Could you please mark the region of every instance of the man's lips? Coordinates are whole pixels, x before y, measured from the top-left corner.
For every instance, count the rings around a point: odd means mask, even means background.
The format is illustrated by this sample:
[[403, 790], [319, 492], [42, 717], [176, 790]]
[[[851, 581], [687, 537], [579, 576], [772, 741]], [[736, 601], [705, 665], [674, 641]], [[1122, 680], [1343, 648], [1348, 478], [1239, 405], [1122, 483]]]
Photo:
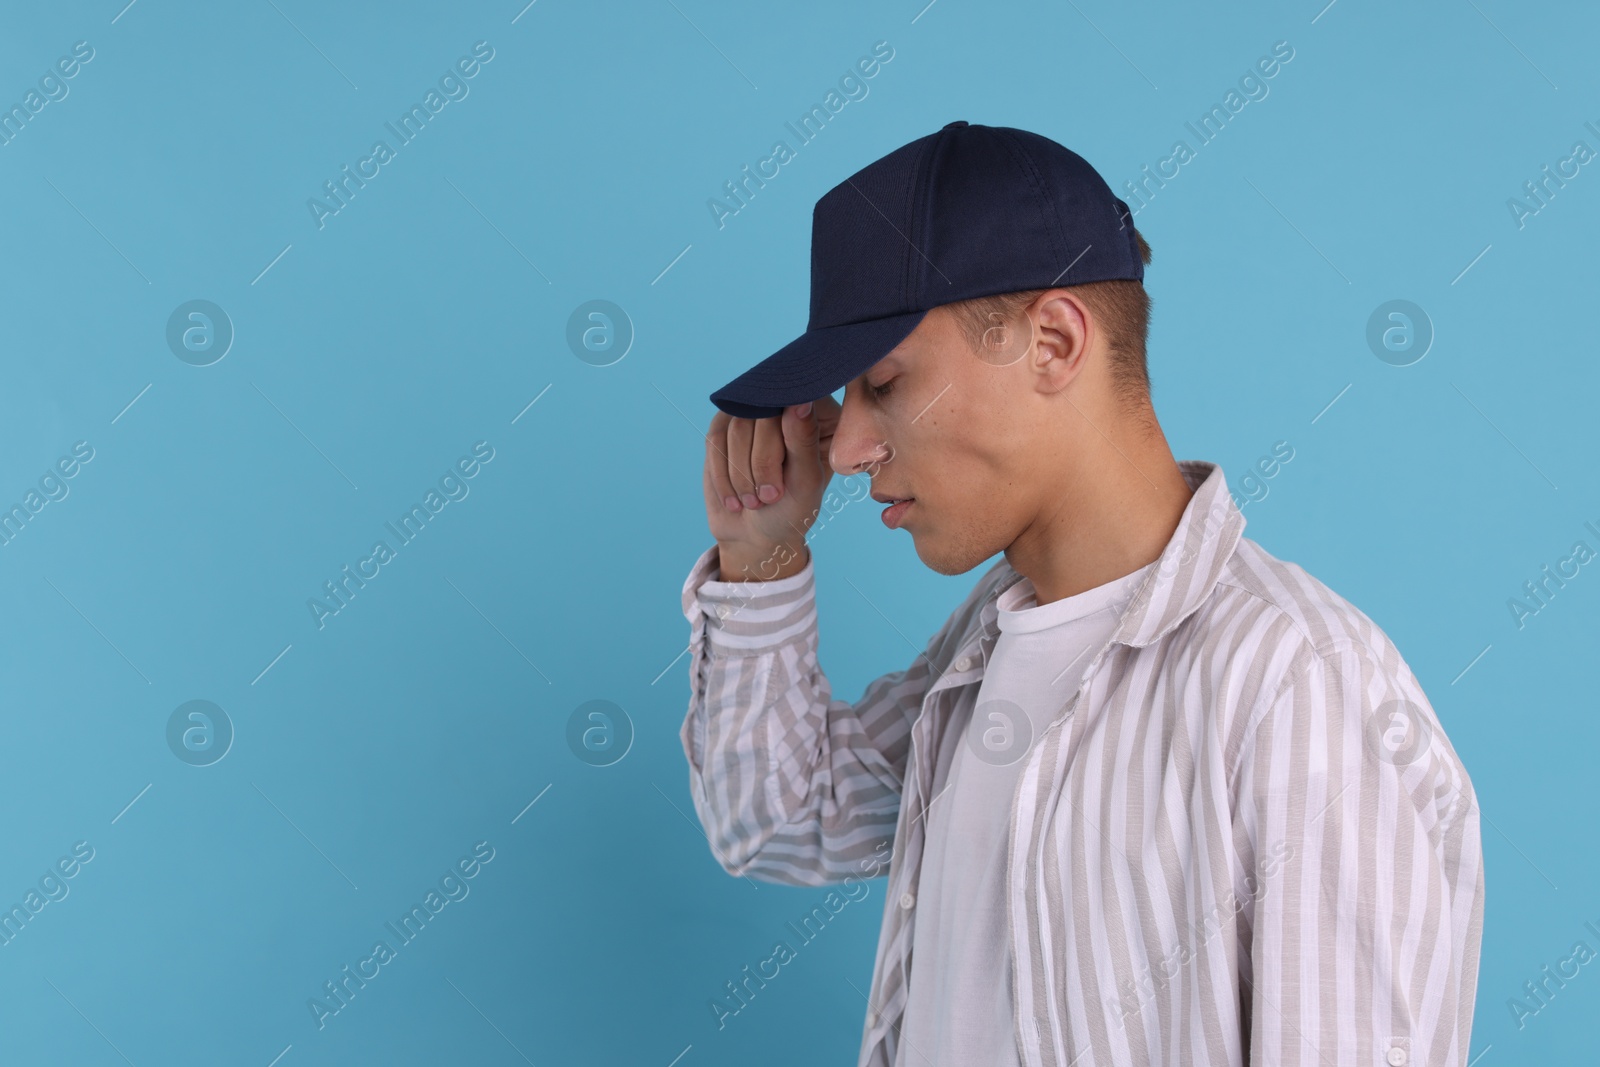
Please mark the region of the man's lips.
[[871, 497], [877, 501], [888, 505], [881, 515], [882, 520], [888, 528], [893, 529], [900, 527], [905, 515], [915, 498], [909, 497], [898, 497], [883, 493], [873, 492]]

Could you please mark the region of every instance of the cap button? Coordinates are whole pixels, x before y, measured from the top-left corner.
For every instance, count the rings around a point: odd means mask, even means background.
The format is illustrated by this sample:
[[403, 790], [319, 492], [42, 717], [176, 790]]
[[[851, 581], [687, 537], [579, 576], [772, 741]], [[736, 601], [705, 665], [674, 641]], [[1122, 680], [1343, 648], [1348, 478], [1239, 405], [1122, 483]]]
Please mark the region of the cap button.
[[943, 129], [948, 129], [966, 127], [970, 124], [964, 120], [959, 120], [950, 123], [944, 126]]

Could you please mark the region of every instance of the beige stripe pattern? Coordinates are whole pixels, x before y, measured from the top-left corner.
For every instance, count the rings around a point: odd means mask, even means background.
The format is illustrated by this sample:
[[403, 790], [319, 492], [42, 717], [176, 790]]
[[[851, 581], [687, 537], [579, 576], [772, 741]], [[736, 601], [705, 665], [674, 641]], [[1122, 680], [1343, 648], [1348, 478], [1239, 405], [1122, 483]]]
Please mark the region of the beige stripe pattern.
[[[1245, 523], [1215, 463], [1180, 462], [1194, 495], [1167, 546], [1057, 715], [1025, 755], [1011, 809], [1007, 888], [1018, 1054], [1026, 1067], [1464, 1066], [1471, 1034], [1484, 904], [1478, 801], [1469, 778], [1415, 677], [1388, 637], [1365, 615], [1295, 564], [1276, 559], [1242, 534]], [[690, 703], [681, 731], [694, 804], [717, 860], [730, 874], [811, 887], [877, 874], [889, 850], [888, 889], [858, 1067], [920, 1067], [927, 1059], [900, 1041], [927, 803], [942, 732], [956, 710], [974, 699], [998, 634], [996, 597], [1020, 575], [997, 559], [911, 664], [870, 682], [859, 701], [835, 700], [819, 662], [813, 566], [778, 582], [721, 582], [714, 545], [697, 560], [683, 586], [682, 609], [691, 626]]]

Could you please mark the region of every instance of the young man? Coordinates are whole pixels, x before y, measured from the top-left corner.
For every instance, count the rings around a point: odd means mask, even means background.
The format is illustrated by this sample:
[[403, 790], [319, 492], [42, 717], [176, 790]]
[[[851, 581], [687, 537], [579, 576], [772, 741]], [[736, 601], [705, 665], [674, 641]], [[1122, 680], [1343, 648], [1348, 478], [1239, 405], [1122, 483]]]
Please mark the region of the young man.
[[[1417, 680], [1384, 632], [1314, 577], [1241, 536], [1245, 523], [1216, 464], [1174, 459], [1152, 410], [1144, 359], [1147, 245], [1101, 177], [1078, 155], [1035, 133], [956, 123], [892, 152], [828, 192], [814, 209], [810, 327], [801, 337], [716, 392], [702, 483], [713, 538], [682, 588], [692, 632], [691, 703], [681, 732], [695, 806], [717, 859], [729, 873], [808, 887], [888, 873], [888, 895], [863, 1032], [861, 1067], [1335, 1064], [1380, 1067], [1466, 1064], [1485, 902], [1476, 793]], [[913, 662], [870, 683], [859, 701], [836, 700], [819, 662], [812, 557], [804, 540], [832, 474], [867, 475], [888, 527], [908, 530], [920, 559], [939, 574], [962, 574], [1002, 553]]]

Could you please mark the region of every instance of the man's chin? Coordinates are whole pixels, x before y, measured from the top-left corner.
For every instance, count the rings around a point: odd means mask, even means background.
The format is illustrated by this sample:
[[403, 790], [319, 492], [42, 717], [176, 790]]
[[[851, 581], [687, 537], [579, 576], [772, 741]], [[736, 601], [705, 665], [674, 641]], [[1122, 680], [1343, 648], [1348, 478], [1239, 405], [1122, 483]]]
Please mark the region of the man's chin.
[[967, 573], [990, 557], [994, 553], [982, 554], [951, 547], [940, 543], [926, 533], [920, 534], [912, 532], [914, 547], [921, 562], [936, 573], [947, 576], [955, 576]]

